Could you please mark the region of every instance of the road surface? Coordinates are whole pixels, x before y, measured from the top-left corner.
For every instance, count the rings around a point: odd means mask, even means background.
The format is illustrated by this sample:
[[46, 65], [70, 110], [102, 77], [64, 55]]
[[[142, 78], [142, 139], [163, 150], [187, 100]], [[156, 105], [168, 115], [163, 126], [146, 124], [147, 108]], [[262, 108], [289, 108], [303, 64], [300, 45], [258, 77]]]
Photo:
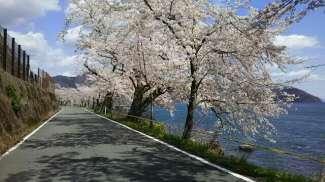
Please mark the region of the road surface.
[[140, 134], [91, 113], [80, 108], [72, 107], [64, 107], [62, 111], [29, 138], [16, 149], [12, 151], [1, 159], [0, 164], [0, 181], [225, 181], [233, 182], [242, 180], [232, 175], [219, 170], [200, 161], [194, 159], [182, 153], [157, 142]]

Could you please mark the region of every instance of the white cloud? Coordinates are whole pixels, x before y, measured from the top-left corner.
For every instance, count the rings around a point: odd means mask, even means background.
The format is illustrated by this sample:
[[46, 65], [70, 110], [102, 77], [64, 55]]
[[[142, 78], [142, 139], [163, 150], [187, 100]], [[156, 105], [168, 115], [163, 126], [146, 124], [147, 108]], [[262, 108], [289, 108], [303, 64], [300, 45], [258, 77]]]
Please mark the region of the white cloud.
[[66, 56], [63, 58], [59, 60], [54, 62], [52, 61], [53, 62], [48, 62], [47, 65], [49, 68], [56, 67], [60, 67], [65, 68], [69, 67], [76, 68], [80, 66], [82, 66], [82, 64], [80, 64], [84, 58], [84, 56], [76, 55], [72, 55], [74, 56]]
[[29, 31], [34, 31], [35, 29], [35, 24], [32, 22], [30, 23], [26, 26], [26, 30]]
[[68, 29], [66, 35], [64, 37], [64, 41], [61, 39], [57, 40], [56, 43], [59, 46], [63, 46], [74, 47], [79, 39], [80, 39], [80, 33], [84, 33], [86, 32], [83, 28], [82, 26], [78, 26], [73, 28]]
[[[65, 12], [66, 16], [67, 15], [72, 11], [77, 8], [74, 4], [70, 3], [69, 3], [67, 8], [66, 8], [64, 12]], [[82, 2], [82, 1], [81, 0], [81, 2]]]
[[282, 36], [277, 36], [275, 39], [274, 44], [280, 46], [286, 46], [288, 51], [299, 50], [305, 48], [315, 48], [320, 47], [319, 42], [316, 37], [310, 37], [302, 35], [292, 34], [294, 35]]
[[307, 80], [314, 81], [325, 81], [325, 75], [319, 75], [311, 72], [311, 70], [308, 70], [304, 69], [306, 70], [292, 71], [287, 73], [277, 72], [270, 73], [271, 76], [274, 77], [278, 77], [291, 78], [301, 78], [307, 75], [309, 75], [309, 78], [308, 76]]
[[76, 69], [79, 65], [79, 60], [84, 58], [77, 56], [70, 56], [66, 55], [62, 49], [58, 48], [51, 47], [45, 39], [44, 35], [39, 32], [28, 32], [27, 34], [23, 34], [18, 32], [9, 31], [9, 36], [16, 38], [17, 44], [22, 45], [22, 49], [25, 50], [28, 55], [30, 55], [32, 69], [38, 69], [33, 66], [39, 66], [40, 68], [50, 72], [53, 76], [53, 74], [62, 73], [62, 70], [67, 70]]
[[276, 64], [272, 65], [271, 64], [267, 64], [265, 65], [266, 69], [270, 71], [271, 70], [278, 70], [279, 69], [277, 65]]
[[295, 77], [301, 77], [309, 74], [311, 72], [308, 70], [301, 70], [297, 71], [293, 71], [286, 73], [282, 73], [278, 72], [274, 73], [271, 73], [271, 76], [280, 76]]
[[61, 74], [61, 75], [69, 77], [74, 77], [77, 75], [75, 74], [74, 73], [70, 71], [67, 71]]
[[320, 59], [320, 56], [318, 55], [308, 55], [306, 56], [298, 56], [294, 58], [296, 59], [311, 60], [316, 60]]
[[309, 78], [310, 80], [319, 81], [325, 81], [325, 75], [323, 75], [311, 74]]
[[61, 11], [61, 8], [59, 4], [59, 0], [0, 0], [0, 5], [1, 3], [0, 10], [0, 21], [2, 25], [3, 26], [7, 28], [15, 27], [16, 26], [22, 23], [24, 23], [38, 17], [45, 16], [48, 11]]

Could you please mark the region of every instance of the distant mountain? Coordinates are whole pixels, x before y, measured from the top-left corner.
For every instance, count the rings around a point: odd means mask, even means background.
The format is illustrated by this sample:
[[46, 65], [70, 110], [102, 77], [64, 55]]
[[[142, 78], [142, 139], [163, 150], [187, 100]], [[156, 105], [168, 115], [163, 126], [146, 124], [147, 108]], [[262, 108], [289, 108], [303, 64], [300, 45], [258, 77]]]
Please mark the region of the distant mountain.
[[58, 76], [53, 77], [53, 79], [54, 83], [60, 85], [61, 87], [70, 88], [77, 88], [77, 84], [85, 84], [87, 79], [86, 74], [82, 74], [84, 75], [79, 75], [76, 77], [69, 77], [60, 75]]
[[[61, 87], [70, 88], [77, 88], [77, 84], [86, 84], [87, 77], [86, 74], [85, 74], [74, 77], [69, 77], [60, 75], [53, 78], [55, 84], [59, 84]], [[321, 103], [323, 101], [321, 100], [321, 99], [306, 92], [302, 90], [295, 88], [292, 88], [283, 90], [290, 94], [294, 94], [300, 98], [297, 99], [293, 102], [296, 103]], [[279, 93], [278, 96], [279, 99], [283, 99], [283, 95], [282, 97]], [[324, 103], [325, 101], [325, 100], [323, 100]]]
[[325, 99], [321, 99], [323, 103], [325, 103]]
[[[294, 94], [299, 97], [299, 98], [294, 101], [294, 103], [321, 103], [322, 101], [321, 99], [306, 92], [302, 90], [295, 88], [288, 88], [290, 89], [286, 89], [282, 90], [285, 91], [289, 94]], [[279, 94], [278, 93], [278, 98], [281, 99], [284, 97]]]

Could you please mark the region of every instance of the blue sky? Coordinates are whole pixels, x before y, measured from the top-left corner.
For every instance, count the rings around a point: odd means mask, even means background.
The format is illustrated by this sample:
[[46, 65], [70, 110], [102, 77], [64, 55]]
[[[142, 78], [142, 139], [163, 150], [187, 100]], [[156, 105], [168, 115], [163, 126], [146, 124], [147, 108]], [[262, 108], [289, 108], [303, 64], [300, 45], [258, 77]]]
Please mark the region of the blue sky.
[[[65, 11], [69, 4], [67, 0], [0, 0], [0, 25], [8, 29], [11, 36], [16, 38], [17, 42], [22, 45], [22, 48], [30, 54], [32, 70], [38, 67], [49, 72], [52, 76], [59, 75], [73, 76], [77, 74], [77, 70], [82, 66], [77, 62], [78, 57], [73, 44], [77, 40], [78, 28], [71, 30], [67, 38], [66, 43], [56, 40], [58, 33], [64, 24], [65, 16]], [[310, 59], [305, 65], [290, 67], [287, 71], [286, 75], [281, 74], [278, 69], [270, 66], [269, 69], [272, 76], [276, 77], [282, 76], [284, 80], [301, 76], [310, 72], [306, 67], [312, 65], [325, 64], [325, 18], [324, 9], [320, 9], [308, 14], [301, 22], [295, 24], [281, 36], [276, 39], [276, 44], [286, 45], [288, 48], [287, 52], [289, 56]], [[325, 98], [325, 66], [317, 69], [312, 72], [310, 78], [300, 84], [295, 84], [294, 86], [322, 98]], [[256, 7], [263, 7], [266, 2], [273, 2], [270, 0], [266, 1], [254, 0], [250, 4]], [[222, 0], [210, 0], [216, 3], [222, 3]]]

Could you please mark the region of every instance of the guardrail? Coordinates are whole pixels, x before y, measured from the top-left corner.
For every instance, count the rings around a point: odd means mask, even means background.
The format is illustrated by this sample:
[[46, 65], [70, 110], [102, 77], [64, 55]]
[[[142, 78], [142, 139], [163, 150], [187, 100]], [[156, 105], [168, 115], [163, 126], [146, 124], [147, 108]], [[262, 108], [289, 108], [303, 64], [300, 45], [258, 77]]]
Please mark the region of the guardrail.
[[54, 92], [54, 83], [52, 77], [48, 73], [43, 70], [38, 68], [38, 73], [36, 74], [31, 70], [30, 63], [30, 56], [22, 49], [21, 45], [17, 45], [15, 38], [12, 38], [8, 33], [7, 29], [5, 29], [0, 26], [0, 62], [1, 60], [0, 68], [14, 76], [15, 76], [21, 79], [37, 86], [45, 90], [50, 92]]

